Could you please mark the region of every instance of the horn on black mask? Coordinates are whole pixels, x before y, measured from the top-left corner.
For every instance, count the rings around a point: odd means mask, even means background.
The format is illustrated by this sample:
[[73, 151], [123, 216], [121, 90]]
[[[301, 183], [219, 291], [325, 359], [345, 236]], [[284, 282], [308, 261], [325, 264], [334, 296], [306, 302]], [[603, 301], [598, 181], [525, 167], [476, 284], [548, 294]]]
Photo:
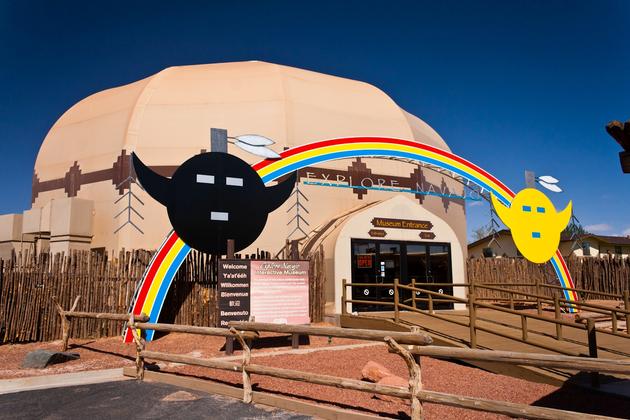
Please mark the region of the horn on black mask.
[[165, 206], [167, 206], [170, 201], [170, 184], [171, 180], [156, 173], [143, 163], [133, 151], [132, 153], [132, 158], [133, 166], [136, 176], [137, 181], [141, 184], [142, 188], [153, 198]]
[[297, 180], [297, 172], [293, 172], [287, 179], [274, 186], [265, 188], [265, 192], [264, 199], [267, 204], [268, 212], [272, 212], [284, 203], [290, 196], [293, 190]]

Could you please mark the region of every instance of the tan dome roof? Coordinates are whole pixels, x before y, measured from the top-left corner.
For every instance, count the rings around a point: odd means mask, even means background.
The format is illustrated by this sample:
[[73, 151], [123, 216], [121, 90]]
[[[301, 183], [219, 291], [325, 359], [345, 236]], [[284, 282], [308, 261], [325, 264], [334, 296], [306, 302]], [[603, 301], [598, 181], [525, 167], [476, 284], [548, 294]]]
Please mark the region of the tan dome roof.
[[[209, 149], [211, 127], [228, 129], [229, 135], [262, 134], [276, 141], [275, 149], [331, 138], [367, 135], [412, 139], [448, 150], [448, 146], [434, 130], [420, 119], [404, 111], [386, 94], [370, 84], [280, 65], [258, 61], [171, 67], [140, 81], [91, 95], [70, 108], [52, 127], [41, 146], [35, 166], [36, 173], [40, 180], [63, 177], [75, 160], [83, 171], [95, 171], [110, 167], [122, 150], [138, 152], [145, 161], [153, 165], [177, 165], [202, 149]], [[249, 156], [246, 161], [258, 160]]]

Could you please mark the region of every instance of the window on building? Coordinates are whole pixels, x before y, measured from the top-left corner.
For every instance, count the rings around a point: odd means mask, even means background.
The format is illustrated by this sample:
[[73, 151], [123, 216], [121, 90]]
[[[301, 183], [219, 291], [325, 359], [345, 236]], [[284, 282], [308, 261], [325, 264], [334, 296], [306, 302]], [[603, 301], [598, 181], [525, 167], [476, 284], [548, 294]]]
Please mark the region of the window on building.
[[485, 247], [487, 248], [483, 248], [483, 256], [487, 258], [495, 257], [496, 253], [495, 255], [494, 249], [490, 247]]
[[588, 242], [583, 242], [582, 245], [582, 251], [584, 256], [589, 256], [591, 255], [590, 248], [590, 243]]

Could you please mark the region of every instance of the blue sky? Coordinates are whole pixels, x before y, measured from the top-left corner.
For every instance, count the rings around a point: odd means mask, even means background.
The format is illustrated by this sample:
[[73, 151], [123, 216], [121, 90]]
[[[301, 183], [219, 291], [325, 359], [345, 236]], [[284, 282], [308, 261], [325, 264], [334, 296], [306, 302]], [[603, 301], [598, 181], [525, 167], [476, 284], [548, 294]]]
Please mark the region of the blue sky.
[[[423, 119], [440, 133], [454, 151], [488, 170], [516, 191], [524, 186], [524, 169], [558, 177], [565, 192], [551, 197], [559, 208], [572, 199], [577, 217], [594, 232], [606, 234], [630, 234], [630, 175], [622, 175], [618, 160], [619, 147], [606, 133], [603, 126], [612, 119], [630, 120], [630, 1], [485, 1], [465, 2], [347, 1], [343, 2], [245, 1], [128, 2], [2, 1], [0, 7], [1, 98], [0, 103], [0, 214], [29, 209], [32, 169], [40, 143], [56, 119], [70, 106], [93, 92], [135, 81], [172, 65], [250, 60], [263, 60], [365, 81], [383, 89], [403, 108]], [[484, 205], [469, 207], [469, 230], [488, 222], [489, 207]]]

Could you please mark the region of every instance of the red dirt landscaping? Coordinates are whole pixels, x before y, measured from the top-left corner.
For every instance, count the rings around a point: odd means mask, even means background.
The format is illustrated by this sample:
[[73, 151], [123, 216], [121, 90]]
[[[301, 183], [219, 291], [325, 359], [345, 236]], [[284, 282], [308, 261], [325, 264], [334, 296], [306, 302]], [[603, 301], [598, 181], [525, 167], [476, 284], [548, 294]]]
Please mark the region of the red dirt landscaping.
[[[628, 401], [608, 396], [595, 394], [570, 386], [559, 388], [494, 374], [458, 364], [422, 357], [422, 381], [425, 389], [462, 395], [624, 417], [628, 416]], [[285, 354], [290, 348], [290, 337], [267, 334], [259, 342], [279, 347], [253, 349], [253, 363], [357, 379], [361, 379], [361, 369], [369, 359], [382, 364], [397, 375], [407, 379], [407, 370], [401, 357], [388, 353], [386, 346], [380, 345], [342, 350], [313, 352], [306, 354]], [[59, 342], [0, 346], [0, 378], [10, 378], [109, 368], [133, 365], [133, 347], [121, 343], [119, 337], [95, 340], [73, 340], [70, 351], [80, 353], [81, 359], [41, 370], [20, 369], [20, 364], [26, 352], [38, 349], [59, 349]], [[378, 400], [371, 394], [297, 382], [257, 375], [252, 376], [255, 389], [342, 407], [390, 417], [409, 415], [409, 403], [401, 401], [393, 402]], [[217, 337], [207, 337], [182, 334], [170, 334], [148, 344], [149, 350], [208, 357], [224, 355], [220, 351], [225, 341]], [[175, 364], [158, 363], [161, 371], [195, 376], [232, 384], [241, 384], [241, 373], [236, 373]], [[504, 418], [501, 416], [425, 403], [425, 418], [432, 419], [455, 418], [485, 419]], [[301, 345], [300, 349], [329, 347], [326, 337], [311, 337], [309, 345]], [[331, 347], [366, 342], [334, 338]], [[271, 352], [282, 352], [275, 355], [256, 356]]]

